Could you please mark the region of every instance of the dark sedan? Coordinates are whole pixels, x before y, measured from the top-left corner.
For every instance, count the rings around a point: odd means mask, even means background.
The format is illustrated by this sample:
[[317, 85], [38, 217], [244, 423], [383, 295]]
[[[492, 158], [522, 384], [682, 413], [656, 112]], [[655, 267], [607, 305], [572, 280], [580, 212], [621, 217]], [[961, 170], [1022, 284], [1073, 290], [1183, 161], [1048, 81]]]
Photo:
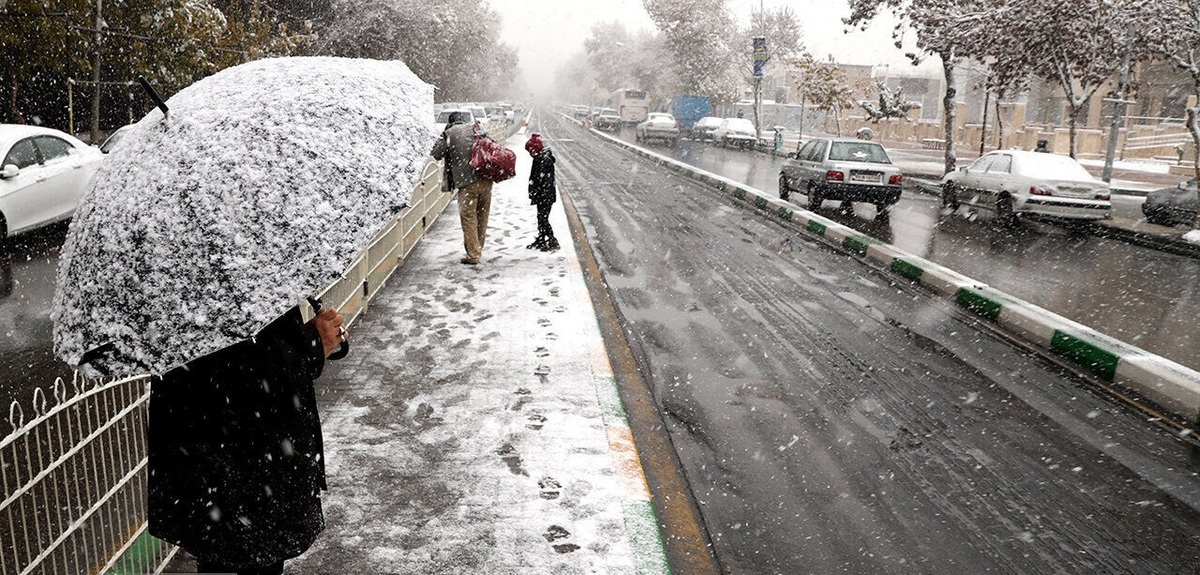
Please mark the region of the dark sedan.
[[1164, 225], [1192, 224], [1196, 218], [1197, 206], [1197, 178], [1193, 178], [1175, 187], [1161, 189], [1150, 192], [1142, 206], [1142, 211], [1147, 221], [1152, 223]]

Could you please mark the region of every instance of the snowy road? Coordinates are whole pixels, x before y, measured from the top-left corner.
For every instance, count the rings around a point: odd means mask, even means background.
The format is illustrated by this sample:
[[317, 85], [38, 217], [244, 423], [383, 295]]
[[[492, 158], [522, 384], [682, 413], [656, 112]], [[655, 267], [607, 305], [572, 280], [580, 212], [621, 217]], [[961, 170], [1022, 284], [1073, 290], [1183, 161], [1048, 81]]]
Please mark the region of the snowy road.
[[1188, 469], [1189, 445], [1042, 360], [992, 335], [947, 303], [919, 292], [778, 224], [760, 219], [711, 191], [608, 145], [554, 115], [540, 114], [532, 123], [558, 155], [560, 182], [577, 206], [642, 370], [664, 414], [725, 570], [738, 573], [1172, 573], [1192, 571], [1200, 555], [1200, 479]]

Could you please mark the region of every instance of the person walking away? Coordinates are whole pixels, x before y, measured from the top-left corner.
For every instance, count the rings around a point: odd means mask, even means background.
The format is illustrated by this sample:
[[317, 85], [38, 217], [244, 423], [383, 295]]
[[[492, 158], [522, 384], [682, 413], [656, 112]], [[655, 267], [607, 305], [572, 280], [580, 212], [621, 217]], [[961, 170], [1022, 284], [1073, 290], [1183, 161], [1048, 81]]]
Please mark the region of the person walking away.
[[1048, 144], [1048, 140], [1042, 139], [1037, 140], [1035, 149], [1032, 151], [1043, 153], [1049, 153]]
[[540, 134], [534, 132], [524, 146], [533, 159], [528, 188], [528, 194], [532, 205], [537, 207], [537, 238], [526, 248], [544, 251], [554, 251], [560, 248], [549, 221], [549, 215], [556, 198], [555, 171], [554, 165], [555, 159], [550, 149], [546, 148]]
[[450, 114], [446, 128], [433, 147], [431, 154], [436, 160], [444, 160], [446, 173], [450, 181], [443, 189], [447, 191], [458, 191], [459, 216], [463, 234], [465, 255], [460, 261], [465, 264], [476, 265], [480, 263], [486, 234], [493, 182], [480, 177], [470, 165], [471, 151], [477, 135], [485, 135], [472, 122], [468, 112], [455, 112]]
[[285, 561], [305, 552], [325, 526], [319, 494], [326, 486], [322, 437], [313, 383], [323, 370], [325, 359], [337, 349], [346, 334], [337, 310], [327, 309], [305, 324], [297, 306], [250, 338], [187, 363], [151, 380], [148, 429], [148, 496], [149, 530], [153, 536], [178, 544], [196, 558], [199, 573], [237, 573], [241, 575], [281, 575]]

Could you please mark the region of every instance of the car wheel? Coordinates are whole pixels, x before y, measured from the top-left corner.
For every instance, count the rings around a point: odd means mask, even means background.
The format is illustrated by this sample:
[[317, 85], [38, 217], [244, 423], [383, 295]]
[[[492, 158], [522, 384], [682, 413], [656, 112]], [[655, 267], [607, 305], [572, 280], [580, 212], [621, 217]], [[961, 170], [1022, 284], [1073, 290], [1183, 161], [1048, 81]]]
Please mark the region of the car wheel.
[[779, 195], [780, 199], [785, 200], [789, 200], [790, 194], [790, 190], [786, 176], [782, 172], [779, 178]]
[[1002, 195], [997, 199], [996, 206], [996, 214], [999, 225], [1008, 226], [1015, 224], [1015, 215], [1013, 209], [1013, 199], [1008, 193]]
[[945, 182], [942, 187], [942, 206], [945, 208], [958, 209], [958, 198], [957, 200], [958, 186], [953, 182]]
[[820, 188], [813, 182], [809, 182], [807, 187], [808, 203], [809, 210], [813, 211], [817, 211], [821, 206], [823, 199], [821, 195]]

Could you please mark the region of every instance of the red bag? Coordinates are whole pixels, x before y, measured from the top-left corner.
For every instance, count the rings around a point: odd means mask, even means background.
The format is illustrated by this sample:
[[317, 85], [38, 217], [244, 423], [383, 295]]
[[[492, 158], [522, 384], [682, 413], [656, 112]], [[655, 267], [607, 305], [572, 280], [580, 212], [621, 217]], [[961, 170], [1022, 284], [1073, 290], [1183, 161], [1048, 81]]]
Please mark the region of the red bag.
[[481, 178], [494, 182], [500, 182], [515, 176], [516, 155], [513, 151], [500, 145], [489, 137], [480, 134], [476, 125], [474, 129], [475, 141], [471, 149], [470, 165]]

